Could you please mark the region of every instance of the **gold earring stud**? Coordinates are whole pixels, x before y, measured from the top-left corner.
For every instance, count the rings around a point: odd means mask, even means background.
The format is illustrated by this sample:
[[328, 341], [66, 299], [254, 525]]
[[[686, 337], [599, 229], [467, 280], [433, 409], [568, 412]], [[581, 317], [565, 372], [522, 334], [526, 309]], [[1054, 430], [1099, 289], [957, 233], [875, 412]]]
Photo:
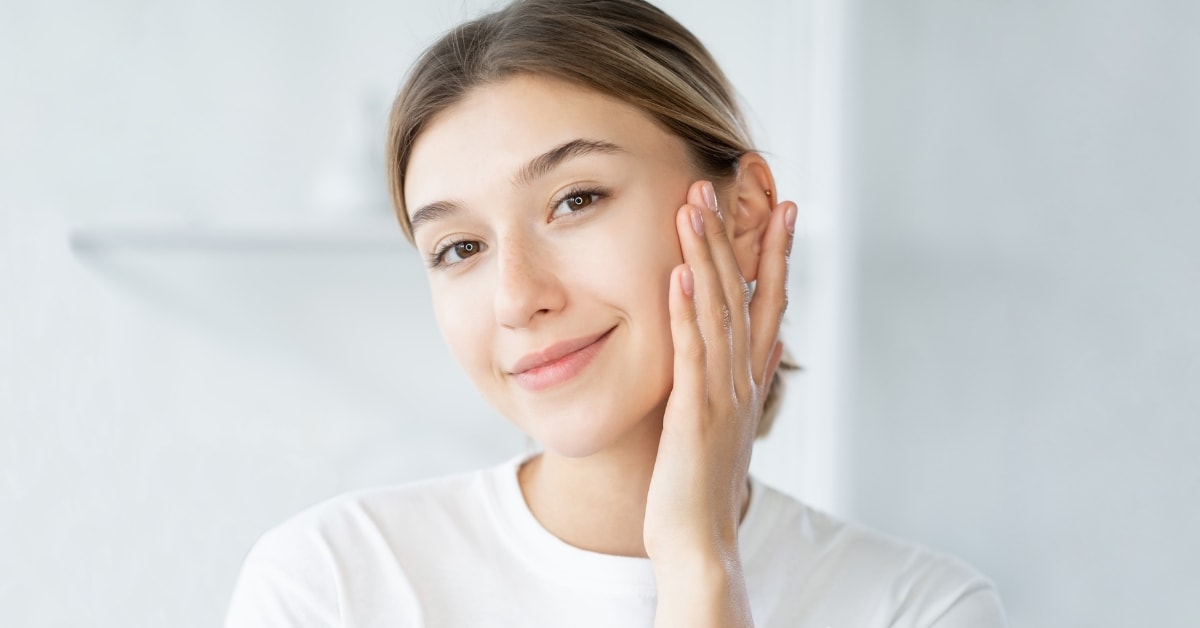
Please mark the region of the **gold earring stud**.
[[765, 193], [767, 197], [771, 197], [772, 195], [772, 194], [771, 190], [765, 190]]

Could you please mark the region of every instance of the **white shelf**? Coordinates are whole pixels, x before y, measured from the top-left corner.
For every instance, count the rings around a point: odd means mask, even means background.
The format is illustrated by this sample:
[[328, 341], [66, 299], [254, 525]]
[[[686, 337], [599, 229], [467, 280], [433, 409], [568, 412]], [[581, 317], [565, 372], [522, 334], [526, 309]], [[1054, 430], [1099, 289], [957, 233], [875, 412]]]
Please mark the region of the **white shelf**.
[[370, 253], [400, 253], [412, 250], [393, 215], [382, 213], [375, 215], [364, 215], [342, 218], [311, 218], [227, 221], [153, 222], [139, 219], [72, 226], [69, 231], [70, 247], [79, 254], [97, 254], [120, 251], [247, 251]]

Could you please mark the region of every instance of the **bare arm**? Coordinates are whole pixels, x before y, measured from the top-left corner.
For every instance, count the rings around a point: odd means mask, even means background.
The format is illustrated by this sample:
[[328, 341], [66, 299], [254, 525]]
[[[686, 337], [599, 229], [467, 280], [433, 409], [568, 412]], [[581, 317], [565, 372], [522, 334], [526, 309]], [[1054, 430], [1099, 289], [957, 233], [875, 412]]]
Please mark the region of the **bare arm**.
[[659, 587], [655, 623], [655, 628], [681, 627], [696, 628], [741, 628], [753, 626], [748, 596], [740, 562], [735, 559], [723, 561], [710, 559], [699, 560], [692, 568], [673, 570], [656, 570]]
[[[693, 183], [676, 220], [684, 262], [672, 272], [670, 284], [671, 325], [675, 352], [674, 380], [663, 421], [663, 429], [647, 500], [644, 540], [658, 580], [657, 627], [747, 627], [753, 624], [737, 543], [743, 504], [748, 492], [748, 466], [766, 394], [783, 353], [777, 334], [786, 303], [786, 275], [796, 209], [793, 203], [772, 204], [766, 190], [752, 200], [754, 208], [734, 207], [719, 215], [710, 183]], [[757, 285], [752, 297], [731, 240], [735, 227], [733, 213], [745, 210], [748, 216], [756, 208], [767, 217], [752, 250], [754, 264], [747, 267]]]

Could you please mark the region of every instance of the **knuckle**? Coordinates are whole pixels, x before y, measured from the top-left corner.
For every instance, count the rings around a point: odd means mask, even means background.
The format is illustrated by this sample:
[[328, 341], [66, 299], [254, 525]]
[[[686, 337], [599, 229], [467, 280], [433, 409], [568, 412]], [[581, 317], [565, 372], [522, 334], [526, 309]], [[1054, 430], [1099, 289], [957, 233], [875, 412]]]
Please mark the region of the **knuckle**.
[[695, 311], [685, 303], [681, 303], [679, 307], [672, 307], [670, 312], [672, 320], [677, 324], [693, 324], [696, 318]]
[[728, 333], [733, 330], [733, 323], [732, 312], [728, 305], [722, 303], [720, 307], [721, 311], [722, 328]]
[[693, 339], [692, 341], [686, 342], [681, 346], [677, 348], [677, 352], [683, 357], [687, 359], [699, 362], [706, 360], [706, 350], [702, 342]]

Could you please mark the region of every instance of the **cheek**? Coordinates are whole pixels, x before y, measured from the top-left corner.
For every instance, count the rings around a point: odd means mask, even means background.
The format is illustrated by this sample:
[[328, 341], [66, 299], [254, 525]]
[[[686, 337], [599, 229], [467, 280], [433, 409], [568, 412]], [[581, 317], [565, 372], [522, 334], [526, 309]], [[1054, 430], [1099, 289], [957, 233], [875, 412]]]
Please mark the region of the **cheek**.
[[646, 351], [652, 350], [668, 359], [672, 350], [669, 308], [670, 279], [673, 268], [682, 262], [678, 236], [674, 226], [674, 210], [661, 207], [642, 209], [636, 220], [620, 221], [602, 234], [597, 234], [586, 247], [588, 258], [585, 266], [591, 276], [587, 282], [595, 287], [595, 293], [607, 299], [627, 317], [638, 344]]
[[682, 259], [672, 211], [644, 202], [623, 209], [621, 214], [572, 243], [575, 254], [568, 256], [573, 259], [571, 265], [577, 272], [588, 276], [586, 282], [594, 286], [599, 294], [610, 295], [622, 305], [640, 310], [649, 308], [666, 310], [671, 271]]
[[646, 224], [627, 235], [628, 246], [625, 253], [630, 265], [635, 265], [628, 271], [639, 277], [639, 281], [630, 281], [640, 286], [641, 290], [650, 290], [665, 313], [668, 305], [670, 278], [672, 270], [683, 261], [679, 240], [674, 221], [675, 209], [650, 211]]

